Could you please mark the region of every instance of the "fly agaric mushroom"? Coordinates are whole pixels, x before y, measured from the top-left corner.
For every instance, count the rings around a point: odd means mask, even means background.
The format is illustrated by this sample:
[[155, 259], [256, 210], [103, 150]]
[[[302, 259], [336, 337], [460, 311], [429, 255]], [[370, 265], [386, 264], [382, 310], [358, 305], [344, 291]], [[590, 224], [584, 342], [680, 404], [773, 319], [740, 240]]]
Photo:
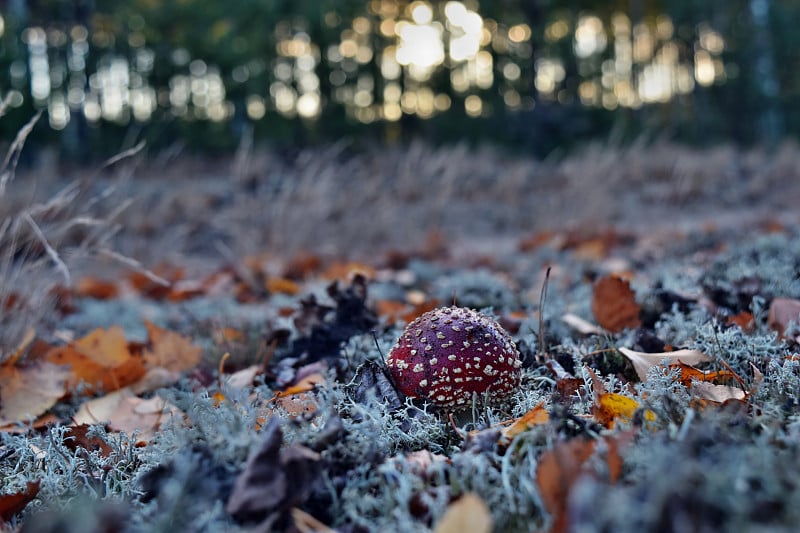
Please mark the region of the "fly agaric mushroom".
[[438, 407], [464, 407], [471, 402], [474, 393], [481, 394], [488, 391], [492, 400], [508, 395], [519, 383], [521, 362], [520, 355], [510, 336], [497, 322], [469, 308], [443, 307], [423, 314], [408, 325], [388, 355], [386, 363], [396, 386], [406, 396], [426, 399]]

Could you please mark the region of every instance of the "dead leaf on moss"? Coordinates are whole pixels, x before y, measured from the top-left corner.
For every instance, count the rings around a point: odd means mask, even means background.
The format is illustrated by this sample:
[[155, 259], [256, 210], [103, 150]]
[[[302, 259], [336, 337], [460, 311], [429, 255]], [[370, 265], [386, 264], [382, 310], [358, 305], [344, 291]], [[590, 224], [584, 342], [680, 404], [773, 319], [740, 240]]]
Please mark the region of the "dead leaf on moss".
[[85, 424], [107, 423], [109, 430], [123, 432], [130, 435], [135, 431], [139, 431], [137, 444], [145, 443], [153, 438], [162, 425], [173, 419], [181, 416], [181, 411], [158, 396], [148, 399], [138, 398], [128, 389], [121, 389], [103, 397], [84, 402], [72, 419], [76, 425]]
[[481, 498], [476, 493], [466, 493], [449, 505], [446, 511], [434, 529], [434, 533], [491, 533], [493, 525], [492, 516], [487, 506]]
[[692, 391], [695, 397], [717, 403], [722, 403], [728, 400], [744, 400], [746, 396], [746, 392], [737, 387], [716, 384], [705, 382], [695, 382], [692, 386]]
[[584, 335], [603, 333], [603, 329], [596, 325], [572, 313], [566, 313], [560, 318], [563, 322], [578, 332]]
[[536, 479], [540, 494], [545, 507], [553, 518], [550, 533], [560, 533], [568, 530], [567, 500], [573, 486], [583, 472], [583, 465], [594, 452], [595, 441], [586, 439], [576, 438], [569, 441], [559, 443], [553, 448], [544, 452], [539, 458]]
[[506, 439], [512, 439], [517, 435], [537, 425], [546, 424], [549, 420], [549, 415], [542, 402], [517, 419], [508, 427], [502, 431], [502, 436]]
[[69, 370], [54, 364], [44, 362], [20, 366], [12, 366], [8, 365], [0, 366], [0, 426], [28, 420], [36, 418], [52, 407], [66, 393], [66, 384], [69, 377]]
[[80, 448], [90, 451], [100, 451], [102, 456], [106, 457], [110, 456], [113, 451], [112, 447], [108, 445], [104, 439], [98, 436], [90, 436], [89, 433], [92, 427], [90, 424], [78, 424], [68, 428], [64, 434], [63, 443], [70, 450], [75, 451]]
[[149, 368], [159, 367], [176, 372], [180, 372], [191, 369], [198, 364], [202, 349], [192, 344], [190, 340], [182, 335], [159, 327], [148, 321], [144, 321], [148, 332], [149, 343], [144, 352], [145, 365]]
[[87, 384], [86, 394], [91, 394], [98, 391], [110, 392], [134, 383], [143, 377], [146, 373], [141, 357], [132, 355], [121, 328], [115, 326], [108, 329], [97, 328], [82, 338], [66, 346], [52, 348], [44, 356], [45, 360], [51, 363], [68, 367], [71, 373], [67, 386], [68, 391], [73, 391], [80, 382]]
[[[634, 414], [639, 407], [639, 402], [634, 399], [622, 394], [607, 392], [604, 384], [591, 369], [586, 368], [592, 380], [593, 388], [593, 397], [592, 414], [597, 422], [607, 428], [613, 428], [618, 419], [629, 423], [633, 418]], [[651, 411], [646, 411], [645, 418], [648, 421], [655, 421], [655, 416]]]
[[74, 291], [77, 296], [102, 300], [108, 300], [117, 297], [120, 291], [116, 282], [101, 279], [90, 276], [88, 276], [79, 280], [76, 285]]
[[639, 317], [640, 307], [635, 300], [635, 295], [630, 286], [629, 282], [617, 276], [611, 275], [601, 277], [594, 282], [593, 289], [591, 307], [596, 320], [601, 326], [612, 333], [616, 333], [628, 328], [638, 327], [641, 323]]
[[792, 322], [796, 325], [800, 326], [800, 300], [785, 298], [774, 298], [770, 305], [768, 316], [768, 326], [776, 332], [783, 337]]
[[0, 495], [0, 521], [7, 522], [11, 520], [15, 515], [19, 513], [38, 495], [40, 487], [40, 481], [28, 482], [24, 490], [16, 493]]
[[735, 378], [732, 372], [724, 370], [720, 371], [703, 371], [681, 361], [677, 364], [671, 365], [671, 368], [679, 368], [681, 373], [680, 382], [688, 387], [692, 387], [693, 382], [711, 382], [719, 380], [731, 379]]
[[618, 351], [631, 361], [638, 376], [641, 381], [646, 381], [647, 375], [649, 369], [660, 364], [666, 360], [668, 365], [677, 364], [681, 362], [691, 365], [695, 365], [699, 363], [713, 361], [713, 358], [697, 350], [684, 349], [669, 352], [649, 353], [635, 351], [627, 348], [618, 348]]

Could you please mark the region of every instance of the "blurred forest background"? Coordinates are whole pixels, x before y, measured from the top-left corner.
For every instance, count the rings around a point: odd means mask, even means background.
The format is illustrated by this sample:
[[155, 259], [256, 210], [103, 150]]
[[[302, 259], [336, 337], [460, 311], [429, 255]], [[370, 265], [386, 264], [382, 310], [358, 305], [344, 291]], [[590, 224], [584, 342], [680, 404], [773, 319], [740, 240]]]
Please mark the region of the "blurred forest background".
[[39, 110], [45, 111], [29, 143], [56, 146], [62, 155], [78, 161], [111, 155], [142, 140], [162, 149], [175, 145], [206, 151], [234, 149], [245, 134], [278, 147], [348, 140], [391, 144], [422, 137], [438, 144], [460, 140], [495, 142], [538, 157], [595, 138], [622, 140], [659, 137], [694, 145], [724, 142], [771, 145], [800, 132], [800, 3], [795, 0], [628, 0], [506, 0], [492, 1], [312, 0], [160, 1], [152, 0], [5, 0], [0, 11], [0, 88], [7, 104], [0, 126], [3, 142], [10, 142], [20, 127]]

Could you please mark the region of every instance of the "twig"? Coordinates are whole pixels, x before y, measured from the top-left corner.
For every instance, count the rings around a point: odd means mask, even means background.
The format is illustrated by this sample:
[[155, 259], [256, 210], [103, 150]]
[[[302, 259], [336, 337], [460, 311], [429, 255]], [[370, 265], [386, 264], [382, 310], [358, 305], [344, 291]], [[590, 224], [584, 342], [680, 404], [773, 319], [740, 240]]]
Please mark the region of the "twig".
[[67, 267], [56, 251], [50, 244], [44, 234], [28, 212], [24, 212], [23, 217], [34, 232], [50, 258], [54, 263], [56, 267], [64, 277], [67, 286], [71, 284], [71, 277]]
[[98, 171], [103, 170], [113, 165], [122, 160], [132, 157], [136, 155], [143, 150], [146, 145], [146, 141], [140, 141], [139, 143], [131, 148], [117, 154], [108, 159], [99, 167]]
[[4, 194], [7, 183], [12, 179], [15, 173], [23, 147], [27, 138], [38, 121], [42, 114], [41, 110], [28, 121], [18, 132], [7, 153], [3, 163], [2, 171], [0, 171], [0, 197]]
[[547, 290], [551, 268], [552, 267], [548, 266], [545, 274], [545, 278], [541, 289], [539, 302], [538, 339], [539, 350], [538, 351], [537, 358], [542, 361], [545, 353], [544, 308], [546, 301]]
[[150, 270], [146, 268], [138, 261], [107, 248], [99, 249], [99, 254], [115, 260], [135, 270], [143, 275], [153, 282], [165, 287], [168, 287], [172, 284], [167, 280], [159, 276]]

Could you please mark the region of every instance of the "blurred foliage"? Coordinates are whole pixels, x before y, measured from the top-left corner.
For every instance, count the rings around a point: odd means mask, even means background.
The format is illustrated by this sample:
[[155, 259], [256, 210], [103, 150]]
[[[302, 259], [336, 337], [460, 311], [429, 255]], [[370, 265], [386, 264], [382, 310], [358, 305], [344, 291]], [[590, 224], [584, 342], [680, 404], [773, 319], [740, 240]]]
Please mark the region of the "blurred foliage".
[[[462, 140], [499, 142], [539, 156], [595, 138], [667, 137], [694, 144], [722, 141], [771, 144], [800, 132], [800, 38], [795, 26], [800, 17], [800, 3], [792, 0], [671, 1], [645, 0], [621, 1], [502, 0], [494, 2], [464, 2], [487, 19], [510, 25], [524, 23], [530, 27], [532, 55], [522, 67], [533, 71], [536, 60], [544, 55], [560, 57], [564, 67], [563, 98], [545, 99], [531, 86], [526, 95], [535, 104], [526, 110], [509, 110], [497, 85], [478, 91], [489, 112], [475, 119], [464, 112], [464, 96], [450, 88], [448, 71], [440, 68], [427, 83], [437, 93], [448, 93], [452, 101], [450, 108], [426, 119], [406, 113], [398, 122], [378, 121], [362, 125], [332, 97], [331, 66], [324, 58], [328, 46], [338, 44], [343, 32], [356, 17], [367, 17], [376, 26], [379, 19], [365, 0], [240, 0], [233, 2], [186, 0], [162, 3], [155, 0], [43, 0], [37, 2], [9, 1], [1, 7], [5, 28], [0, 43], [0, 91], [17, 90], [25, 97], [21, 104], [10, 108], [0, 124], [0, 133], [7, 141], [35, 111], [29, 77], [22, 81], [10, 72], [29, 61], [24, 29], [37, 26], [47, 30], [49, 57], [67, 57], [69, 43], [51, 39], [53, 29], [68, 35], [77, 24], [88, 28], [90, 49], [86, 57], [87, 75], [110, 54], [133, 59], [141, 37], [155, 57], [147, 81], [158, 92], [159, 106], [147, 121], [89, 121], [74, 107], [64, 131], [51, 131], [44, 119], [37, 129], [33, 142], [58, 144], [65, 155], [88, 158], [113, 153], [142, 139], [159, 148], [179, 142], [201, 150], [232, 150], [246, 130], [281, 147], [350, 138], [357, 142], [399, 142], [421, 135], [436, 143]], [[687, 94], [675, 95], [669, 102], [611, 109], [581, 105], [577, 95], [583, 77], [572, 39], [546, 40], [546, 29], [554, 20], [568, 20], [571, 30], [585, 13], [597, 14], [608, 28], [615, 13], [625, 13], [632, 23], [652, 23], [663, 15], [670, 16], [682, 55], [691, 58], [700, 27], [708, 24], [724, 37], [725, 82], [696, 86]], [[322, 103], [320, 114], [312, 120], [282, 116], [268, 103], [263, 119], [251, 120], [246, 112], [248, 95], [268, 95], [279, 38], [301, 27], [322, 57], [315, 66]], [[220, 74], [232, 111], [225, 121], [197, 120], [175, 115], [163, 101], [174, 75], [188, 70], [188, 59], [201, 59]], [[376, 60], [360, 67], [375, 76], [375, 94], [386, 87]], [[369, 37], [376, 49], [387, 44], [387, 38], [374, 30]], [[598, 60], [608, 59], [614, 53], [612, 36]], [[234, 74], [245, 65], [251, 74], [244, 80]], [[499, 79], [499, 61], [494, 61], [495, 77]], [[398, 0], [400, 11], [408, 4]], [[431, 2], [440, 8], [446, 2]]]

